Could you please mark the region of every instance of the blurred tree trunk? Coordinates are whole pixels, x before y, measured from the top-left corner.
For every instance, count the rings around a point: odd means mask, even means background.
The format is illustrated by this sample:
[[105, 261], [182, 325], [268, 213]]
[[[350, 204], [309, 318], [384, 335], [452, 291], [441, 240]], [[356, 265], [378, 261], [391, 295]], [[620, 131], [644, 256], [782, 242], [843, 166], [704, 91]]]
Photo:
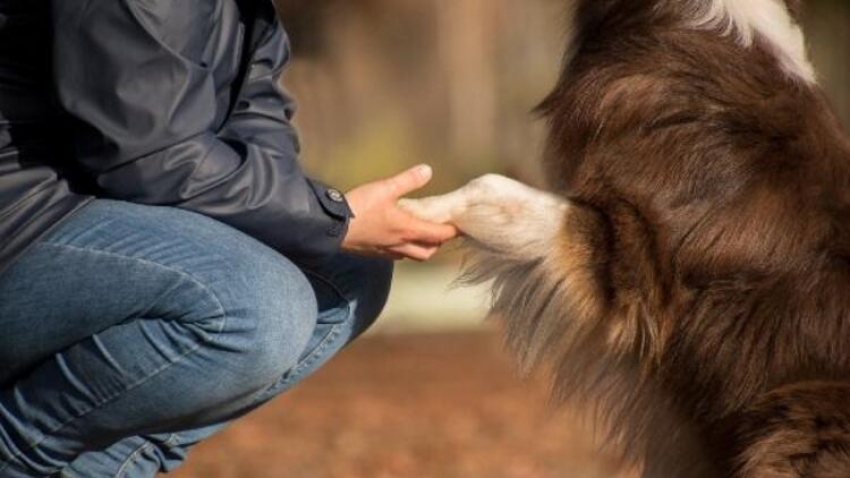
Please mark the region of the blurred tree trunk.
[[495, 143], [498, 101], [494, 60], [496, 53], [495, 43], [497, 39], [492, 14], [498, 7], [495, 0], [437, 0], [437, 36], [448, 87], [450, 148], [452, 155], [458, 157], [473, 156], [477, 153], [490, 150]]
[[850, 127], [850, 60], [850, 2], [838, 0], [821, 0], [808, 3], [806, 7], [806, 32], [812, 60], [818, 70], [820, 82], [835, 106], [836, 111], [843, 120], [846, 127]]

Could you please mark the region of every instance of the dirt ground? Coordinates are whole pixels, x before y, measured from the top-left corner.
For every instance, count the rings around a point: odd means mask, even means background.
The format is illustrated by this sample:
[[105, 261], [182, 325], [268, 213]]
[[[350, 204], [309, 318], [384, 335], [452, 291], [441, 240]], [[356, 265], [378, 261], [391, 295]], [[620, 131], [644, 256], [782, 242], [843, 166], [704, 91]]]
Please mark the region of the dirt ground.
[[547, 388], [540, 380], [521, 380], [496, 336], [492, 331], [426, 335], [379, 335], [359, 341], [299, 387], [236, 424], [219, 436], [197, 447], [182, 470], [172, 475], [178, 478], [388, 478], [392, 477], [479, 478], [606, 478], [625, 477], [608, 460], [593, 451], [592, 435], [567, 413], [547, 406]]

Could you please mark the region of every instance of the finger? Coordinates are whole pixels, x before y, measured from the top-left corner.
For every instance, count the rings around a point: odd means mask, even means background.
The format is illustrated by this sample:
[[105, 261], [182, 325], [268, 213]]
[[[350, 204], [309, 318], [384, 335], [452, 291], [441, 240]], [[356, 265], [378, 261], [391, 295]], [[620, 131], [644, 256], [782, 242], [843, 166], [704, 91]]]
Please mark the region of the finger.
[[400, 253], [391, 251], [386, 251], [379, 257], [381, 257], [388, 260], [395, 261], [399, 261], [403, 260], [407, 258], [406, 256]]
[[456, 226], [449, 224], [439, 224], [421, 220], [412, 216], [408, 216], [406, 222], [403, 226], [406, 231], [405, 239], [411, 242], [423, 243], [433, 245], [441, 245], [459, 236], [459, 231]]
[[431, 246], [409, 243], [390, 248], [390, 251], [394, 253], [399, 254], [405, 257], [419, 262], [423, 262], [428, 260], [434, 256], [438, 252], [439, 248], [438, 246]]
[[423, 187], [429, 182], [433, 176], [433, 171], [431, 167], [423, 164], [410, 169], [393, 177], [383, 180], [392, 197], [398, 198]]
[[454, 201], [453, 193], [445, 196], [417, 199], [400, 199], [397, 203], [398, 207], [404, 211], [409, 213], [418, 219], [435, 223], [446, 223], [459, 216], [464, 204]]

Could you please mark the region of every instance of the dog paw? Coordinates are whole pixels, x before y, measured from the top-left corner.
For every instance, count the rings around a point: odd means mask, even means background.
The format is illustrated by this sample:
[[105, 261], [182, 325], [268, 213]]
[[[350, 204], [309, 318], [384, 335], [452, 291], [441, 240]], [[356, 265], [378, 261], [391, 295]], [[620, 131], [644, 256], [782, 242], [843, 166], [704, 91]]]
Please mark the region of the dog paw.
[[462, 214], [464, 207], [461, 197], [449, 194], [449, 195], [417, 199], [400, 199], [397, 206], [423, 220], [435, 223], [453, 223], [454, 219]]
[[528, 255], [548, 241], [560, 226], [567, 206], [566, 200], [552, 194], [532, 188], [517, 181], [502, 176], [490, 174], [477, 178], [465, 186], [446, 195], [415, 200], [404, 200], [398, 205], [421, 219], [441, 223], [450, 223], [456, 226], [468, 237], [489, 249], [511, 254]]

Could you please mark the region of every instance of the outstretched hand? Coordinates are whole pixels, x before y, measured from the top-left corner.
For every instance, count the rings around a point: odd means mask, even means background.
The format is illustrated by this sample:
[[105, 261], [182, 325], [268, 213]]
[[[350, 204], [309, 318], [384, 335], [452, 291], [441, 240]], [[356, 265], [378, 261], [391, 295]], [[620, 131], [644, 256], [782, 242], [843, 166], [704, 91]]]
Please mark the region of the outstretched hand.
[[353, 253], [385, 257], [393, 259], [412, 259], [418, 261], [428, 260], [437, 252], [442, 244], [458, 236], [458, 230], [452, 225], [427, 222], [417, 218], [408, 212], [398, 207], [398, 200], [405, 195], [423, 187], [431, 180], [433, 173], [430, 166], [420, 165], [393, 177], [360, 186], [352, 190], [346, 195], [354, 216], [351, 220], [348, 232], [342, 244], [343, 250]]

